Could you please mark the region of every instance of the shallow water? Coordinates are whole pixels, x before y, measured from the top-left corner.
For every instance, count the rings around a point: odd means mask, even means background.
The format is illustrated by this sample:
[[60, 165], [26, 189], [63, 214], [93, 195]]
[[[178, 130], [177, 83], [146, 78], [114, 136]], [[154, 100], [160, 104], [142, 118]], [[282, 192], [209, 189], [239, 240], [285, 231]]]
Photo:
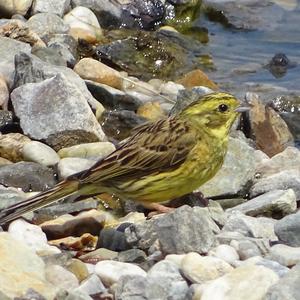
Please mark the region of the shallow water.
[[[231, 86], [227, 89], [237, 89], [239, 92], [246, 91], [245, 84], [250, 82], [256, 84], [270, 84], [288, 91], [295, 90], [300, 91], [300, 66], [299, 62], [300, 50], [300, 0], [293, 2], [293, 10], [287, 10], [277, 5], [271, 7], [270, 12], [262, 16], [265, 26], [256, 30], [249, 31], [236, 29], [224, 26], [222, 24], [208, 20], [208, 18], [202, 15], [196, 23], [199, 26], [207, 28], [209, 33], [209, 42], [204, 46], [205, 50], [212, 56], [215, 69], [207, 74], [221, 86]], [[289, 68], [284, 76], [278, 78], [274, 77], [268, 69], [264, 67], [272, 58], [277, 53], [284, 53], [292, 63], [299, 63], [293, 68]], [[246, 68], [249, 72], [243, 72]], [[287, 4], [292, 1], [285, 1]], [[232, 85], [228, 84], [232, 81]]]

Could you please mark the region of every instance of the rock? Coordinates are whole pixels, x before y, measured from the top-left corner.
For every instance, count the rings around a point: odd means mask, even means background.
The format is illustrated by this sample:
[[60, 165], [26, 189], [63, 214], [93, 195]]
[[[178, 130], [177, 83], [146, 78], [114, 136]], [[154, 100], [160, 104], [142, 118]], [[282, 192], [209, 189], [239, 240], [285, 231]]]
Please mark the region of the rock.
[[49, 13], [56, 14], [61, 17], [69, 10], [70, 2], [70, 0], [62, 0], [64, 1], [58, 0], [45, 1], [43, 0], [35, 0], [34, 2], [33, 0], [32, 10], [32, 14], [34, 15], [40, 13]]
[[64, 22], [60, 17], [55, 14], [46, 12], [48, 13], [39, 13], [32, 16], [26, 23], [29, 28], [35, 32], [43, 39], [48, 35], [57, 34], [57, 33], [62, 34], [67, 33], [70, 27], [66, 24]]
[[72, 290], [78, 287], [79, 285], [78, 280], [75, 275], [61, 266], [59, 265], [47, 265], [46, 268], [45, 273], [47, 280], [55, 286], [61, 288], [61, 289]]
[[278, 236], [279, 240], [285, 243], [290, 246], [295, 247], [300, 247], [300, 212], [297, 213], [293, 214], [292, 214], [283, 218], [276, 223], [275, 228], [275, 234]]
[[248, 101], [251, 105], [250, 116], [250, 122], [251, 134], [254, 138], [257, 148], [261, 150], [271, 157], [281, 152], [288, 146], [293, 144], [293, 136], [289, 130], [287, 125], [280, 116], [273, 108], [267, 107], [259, 101], [257, 94], [249, 93], [246, 95]]
[[102, 30], [99, 24], [96, 16], [93, 11], [86, 7], [81, 6], [77, 6], [67, 14], [64, 17], [64, 22], [70, 26], [70, 32], [69, 30], [70, 35], [74, 37], [76, 40], [81, 39], [85, 40], [89, 43], [95, 43], [100, 41], [103, 36]]
[[23, 161], [23, 148], [25, 144], [31, 141], [29, 138], [19, 133], [7, 133], [9, 134], [0, 135], [0, 156], [9, 160], [13, 162]]
[[94, 59], [90, 58], [83, 58], [75, 65], [74, 70], [80, 77], [84, 79], [89, 80], [108, 85], [109, 86], [119, 89], [121, 89], [122, 84], [122, 80], [120, 76], [119, 72], [100, 62]]
[[[6, 128], [14, 124], [14, 120], [13, 113], [10, 111], [4, 110], [0, 110], [0, 129], [1, 133], [4, 133]], [[2, 92], [0, 91], [0, 94]], [[0, 95], [0, 99], [1, 97], [1, 95]], [[1, 90], [1, 87], [0, 88], [0, 89]], [[0, 84], [1, 85], [1, 82]]]
[[292, 188], [287, 190], [273, 190], [262, 195], [254, 198], [246, 202], [234, 207], [226, 211], [228, 212], [235, 211], [239, 211], [247, 215], [255, 217], [255, 216], [259, 216], [263, 215], [271, 217], [273, 216], [282, 217], [286, 215], [290, 214], [296, 211], [297, 207], [296, 196]]
[[0, 106], [3, 108], [7, 108], [9, 97], [9, 92], [7, 84], [3, 76], [0, 75]]
[[78, 280], [80, 282], [86, 279], [89, 275], [89, 274], [88, 270], [85, 264], [81, 260], [74, 258], [70, 260], [69, 260], [65, 266], [67, 270], [74, 274]]
[[239, 240], [237, 241], [232, 241], [230, 244], [237, 252], [241, 260], [246, 260], [252, 257], [259, 256], [263, 254], [258, 245], [249, 240]]
[[208, 254], [209, 256], [213, 256], [218, 258], [228, 263], [229, 264], [231, 264], [238, 260], [239, 260], [239, 256], [236, 250], [232, 247], [228, 245], [224, 244], [225, 245], [220, 245], [215, 248], [211, 249]]
[[28, 44], [21, 42], [5, 37], [0, 37], [0, 73], [5, 79], [7, 83], [8, 87], [11, 87], [13, 83], [13, 79], [15, 68], [14, 60], [15, 56], [21, 52], [28, 53], [28, 55], [31, 51], [31, 47]]
[[159, 119], [165, 118], [166, 116], [163, 111], [161, 107], [159, 102], [147, 102], [139, 107], [137, 111], [137, 115], [147, 119], [151, 121], [155, 121]]
[[0, 185], [0, 210], [9, 206], [17, 203], [22, 201], [26, 199], [26, 194], [18, 189], [10, 187], [8, 188], [4, 187]]
[[276, 261], [282, 265], [289, 267], [293, 266], [299, 263], [300, 263], [300, 247], [292, 247], [282, 244], [278, 244], [271, 247], [269, 256], [271, 260], [272, 260]]
[[25, 244], [33, 250], [39, 255], [42, 256], [54, 254], [62, 252], [58, 248], [48, 245], [46, 236], [39, 226], [28, 223], [22, 219], [18, 219], [9, 224], [8, 232], [13, 238]]
[[228, 263], [218, 258], [209, 256], [202, 257], [198, 253], [192, 252], [184, 257], [181, 263], [181, 269], [185, 277], [193, 283], [203, 283], [207, 281], [213, 280], [222, 276], [227, 273], [231, 272], [234, 269]]
[[67, 62], [61, 54], [60, 51], [60, 49], [51, 47], [52, 48], [49, 47], [45, 48], [34, 48], [32, 49], [32, 53], [43, 61], [48, 63], [52, 65], [63, 66], [67, 67]]
[[104, 140], [104, 135], [100, 126], [92, 112], [84, 96], [74, 83], [70, 82], [63, 74], [59, 74], [52, 78], [47, 79], [40, 83], [27, 84], [15, 89], [11, 95], [12, 101], [16, 114], [20, 119], [21, 126], [25, 133], [36, 139], [47, 139], [50, 135], [67, 130], [83, 130], [88, 133], [91, 132], [98, 136], [99, 140]]
[[54, 240], [50, 240], [49, 243], [51, 245], [57, 246], [58, 248], [62, 248], [63, 250], [84, 251], [90, 251], [95, 249], [96, 247], [97, 242], [98, 238], [88, 233], [86, 233], [79, 237], [73, 237], [71, 236], [59, 239]]
[[127, 263], [120, 262], [114, 261], [104, 260], [102, 261], [101, 261], [96, 264], [95, 273], [99, 276], [101, 280], [106, 286], [110, 286], [118, 281], [122, 276], [131, 275], [137, 275], [146, 277], [147, 273], [139, 267], [135, 265]]
[[79, 287], [74, 290], [75, 294], [77, 292], [81, 292], [85, 293], [89, 295], [94, 295], [102, 293], [106, 291], [106, 289], [101, 281], [97, 275], [93, 274], [92, 273], [89, 277], [82, 281]]
[[269, 288], [268, 292], [265, 297], [265, 300], [278, 300], [282, 299], [289, 300], [295, 300], [299, 299], [299, 295], [300, 273], [300, 264], [299, 264], [292, 268], [290, 272], [289, 272], [276, 283]]
[[135, 111], [141, 106], [143, 102], [138, 98], [130, 95], [124, 92], [105, 84], [103, 84], [89, 80], [85, 80], [87, 87], [93, 96], [102, 104], [108, 109], [113, 110], [115, 109]]
[[0, 167], [5, 165], [12, 164], [12, 162], [4, 158], [0, 157]]
[[1, 1], [0, 5], [1, 15], [5, 15], [10, 16], [17, 14], [24, 15], [22, 16], [26, 15], [26, 14], [30, 7], [32, 3], [32, 0], [23, 0], [19, 1], [9, 0], [3, 0], [5, 1]]
[[130, 249], [128, 250], [127, 250], [119, 252], [118, 257], [118, 261], [123, 262], [140, 264], [146, 260], [147, 256], [145, 252], [139, 249]]
[[71, 51], [71, 50], [67, 44], [60, 43], [56, 42], [52, 42], [50, 45], [48, 42], [49, 47], [47, 48], [53, 50], [54, 54], [58, 53], [57, 54], [56, 59], [58, 55], [60, 57], [63, 64], [70, 68], [72, 68], [74, 67], [76, 63], [76, 59]]
[[172, 262], [163, 260], [157, 263], [148, 271], [146, 284], [145, 297], [147, 299], [160, 299], [164, 300], [171, 299], [177, 300], [182, 299], [186, 299], [188, 291], [188, 286], [186, 282], [182, 277], [180, 273], [179, 268]]
[[255, 166], [253, 163], [255, 150], [251, 147], [248, 144], [245, 140], [237, 138], [230, 138], [229, 140], [228, 151], [223, 165], [219, 172], [210, 180], [206, 183], [200, 187], [201, 192], [207, 197], [218, 196], [226, 194], [236, 194], [243, 191], [246, 187], [247, 183], [253, 179], [255, 172]]
[[100, 235], [98, 241], [97, 247], [101, 247], [106, 248], [113, 251], [124, 251], [130, 249], [131, 247], [126, 240], [126, 236], [125, 236], [124, 232], [114, 228], [104, 228], [100, 233]]
[[131, 300], [148, 299], [146, 298], [145, 297], [145, 292], [147, 283], [144, 276], [138, 275], [127, 275], [121, 277], [114, 287], [114, 291], [115, 299], [118, 300]]
[[178, 254], [192, 252], [207, 253], [211, 248], [215, 246], [216, 240], [213, 232], [215, 229], [216, 224], [211, 219], [206, 211], [198, 207], [193, 208], [186, 206], [182, 206], [173, 212], [150, 220], [140, 224], [133, 224], [125, 230], [126, 239], [130, 244], [139, 246], [137, 247], [143, 250], [147, 249], [158, 239], [160, 243], [162, 251], [167, 254]]
[[41, 164], [45, 166], [52, 166], [58, 163], [60, 159], [58, 155], [53, 149], [46, 145], [37, 141], [32, 141], [27, 143], [23, 146], [22, 153], [24, 160], [35, 162]]
[[187, 254], [168, 254], [165, 258], [165, 260], [171, 261], [171, 262], [175, 263], [178, 267], [179, 268], [180, 268], [182, 263], [183, 259]]
[[58, 175], [60, 179], [64, 179], [74, 174], [88, 169], [96, 163], [94, 162], [96, 161], [87, 159], [79, 158], [68, 157], [60, 160], [58, 164]]
[[266, 238], [272, 240], [277, 240], [274, 230], [274, 226], [276, 222], [275, 220], [267, 218], [256, 218], [244, 215], [243, 213], [233, 211], [229, 216], [226, 221], [226, 223], [222, 230], [225, 231], [229, 231], [238, 232], [246, 236], [257, 238]]
[[[242, 266], [235, 269], [231, 272], [219, 278], [208, 283], [201, 287], [201, 298], [195, 297], [192, 299], [199, 300], [209, 300], [213, 299], [232, 300], [248, 299], [251, 300], [260, 300], [264, 298], [269, 288], [278, 281], [278, 275], [273, 271], [262, 266], [257, 266], [254, 265], [250, 266]], [[253, 287], [255, 287], [255, 294], [253, 291]]]
[[30, 288], [26, 291], [26, 293], [20, 297], [14, 298], [14, 300], [46, 300], [46, 298], [41, 295], [41, 294]]
[[208, 77], [204, 72], [199, 69], [197, 69], [192, 71], [191, 71], [186, 74], [181, 78], [176, 81], [178, 83], [182, 85], [186, 88], [191, 88], [197, 86], [204, 86], [209, 88], [213, 90], [218, 90], [218, 86], [208, 78]]
[[11, 237], [9, 233], [0, 232], [1, 270], [0, 291], [11, 298], [22, 296], [30, 287], [48, 299], [53, 299], [57, 291], [57, 288], [45, 280], [45, 265], [41, 258], [36, 255], [34, 251], [25, 244]]
[[[69, 291], [62, 289], [56, 294], [55, 299], [56, 300], [92, 300], [94, 299], [85, 293], [79, 291], [73, 292], [75, 291]], [[110, 299], [109, 297], [108, 299]]]
[[275, 190], [282, 190], [293, 189], [297, 199], [300, 197], [300, 170], [290, 169], [292, 170], [284, 170], [280, 172], [257, 180], [251, 188], [250, 191], [250, 196], [252, 197]]
[[46, 167], [36, 163], [30, 162], [20, 162], [0, 167], [0, 183], [6, 186], [9, 186], [21, 188], [24, 191], [44, 191], [54, 186], [56, 182], [53, 175], [53, 171]]
[[96, 262], [104, 260], [113, 260], [117, 258], [118, 257], [118, 253], [114, 251], [109, 250], [105, 248], [100, 248], [82, 255], [78, 258], [81, 258], [79, 259], [87, 263], [90, 262]]
[[47, 221], [41, 224], [40, 225], [42, 229], [46, 234], [49, 239], [56, 239], [65, 237], [70, 236], [80, 236], [85, 233], [89, 233], [93, 235], [97, 235], [99, 231], [103, 228], [107, 215], [101, 211], [93, 210], [88, 211], [80, 213], [76, 217], [69, 215], [65, 215], [61, 216], [55, 220]]
[[116, 149], [114, 145], [112, 143], [108, 142], [99, 142], [97, 143], [89, 143], [77, 145], [70, 147], [64, 148], [59, 150], [58, 153], [61, 158], [70, 157], [90, 158], [94, 158], [98, 160], [99, 160], [107, 156], [111, 153]]

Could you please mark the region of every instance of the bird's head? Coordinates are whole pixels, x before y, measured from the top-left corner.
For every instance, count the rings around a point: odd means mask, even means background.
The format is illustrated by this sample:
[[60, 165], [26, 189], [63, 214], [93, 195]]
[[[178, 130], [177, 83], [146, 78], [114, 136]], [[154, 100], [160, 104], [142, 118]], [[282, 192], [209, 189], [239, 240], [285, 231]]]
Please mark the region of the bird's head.
[[180, 116], [187, 119], [195, 125], [200, 127], [205, 128], [210, 131], [213, 135], [222, 137], [227, 136], [230, 129], [238, 114], [249, 109], [240, 105], [242, 104], [233, 96], [229, 94], [221, 92], [217, 92], [202, 96], [197, 100], [192, 103], [181, 112]]

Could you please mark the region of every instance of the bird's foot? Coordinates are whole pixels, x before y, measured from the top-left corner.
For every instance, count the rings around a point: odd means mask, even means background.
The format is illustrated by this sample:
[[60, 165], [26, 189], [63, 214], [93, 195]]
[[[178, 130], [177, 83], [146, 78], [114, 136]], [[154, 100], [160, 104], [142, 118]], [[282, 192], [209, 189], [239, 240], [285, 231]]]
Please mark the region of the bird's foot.
[[158, 203], [148, 202], [141, 202], [142, 205], [147, 209], [151, 210], [151, 211], [148, 215], [148, 217], [154, 217], [152, 216], [160, 214], [165, 213], [169, 213], [175, 210], [175, 208], [168, 207]]

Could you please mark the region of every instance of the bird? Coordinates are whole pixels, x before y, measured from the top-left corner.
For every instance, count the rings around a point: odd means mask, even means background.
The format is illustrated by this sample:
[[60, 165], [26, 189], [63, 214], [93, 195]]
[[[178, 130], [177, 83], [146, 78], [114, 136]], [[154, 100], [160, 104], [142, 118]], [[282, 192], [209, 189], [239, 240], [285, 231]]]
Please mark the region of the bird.
[[143, 124], [133, 130], [131, 136], [122, 142], [116, 150], [103, 159], [95, 163], [91, 168], [72, 175], [48, 190], [4, 209], [0, 213], [0, 224], [4, 224], [14, 220], [29, 212], [56, 202], [68, 196], [74, 195], [82, 197], [88, 197], [103, 193], [114, 195], [122, 199], [130, 199], [142, 203], [145, 207], [162, 208], [161, 203], [189, 194], [213, 177], [221, 167], [226, 154], [230, 129], [240, 113], [246, 111], [248, 107], [241, 105], [240, 101], [232, 95], [224, 92], [214, 92], [202, 96], [175, 115], [163, 118], [156, 121]]

